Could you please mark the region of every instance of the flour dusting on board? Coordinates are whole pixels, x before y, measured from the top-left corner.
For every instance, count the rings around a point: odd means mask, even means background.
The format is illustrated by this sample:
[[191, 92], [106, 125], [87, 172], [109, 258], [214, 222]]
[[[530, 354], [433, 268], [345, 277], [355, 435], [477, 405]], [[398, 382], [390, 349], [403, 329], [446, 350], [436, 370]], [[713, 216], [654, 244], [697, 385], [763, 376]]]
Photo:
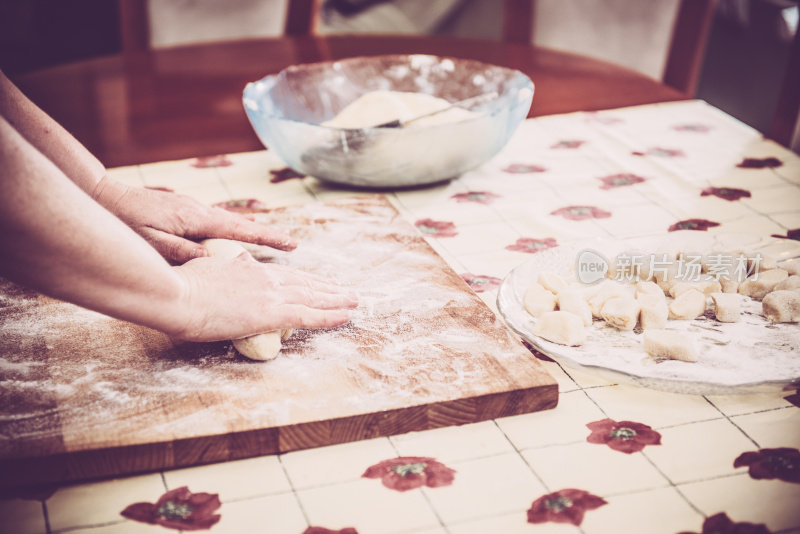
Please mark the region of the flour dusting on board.
[[264, 247], [247, 246], [257, 260], [288, 265], [331, 278], [359, 295], [359, 305], [348, 324], [329, 330], [296, 330], [276, 359], [268, 362], [253, 362], [239, 355], [229, 342], [175, 344], [163, 334], [25, 291], [6, 281], [0, 288], [0, 323], [3, 349], [0, 366], [0, 453], [12, 456], [33, 442], [45, 453], [192, 438], [339, 418], [554, 384], [532, 357], [483, 303], [382, 196], [368, 196], [254, 213], [257, 221], [289, 228], [301, 245], [289, 254]]

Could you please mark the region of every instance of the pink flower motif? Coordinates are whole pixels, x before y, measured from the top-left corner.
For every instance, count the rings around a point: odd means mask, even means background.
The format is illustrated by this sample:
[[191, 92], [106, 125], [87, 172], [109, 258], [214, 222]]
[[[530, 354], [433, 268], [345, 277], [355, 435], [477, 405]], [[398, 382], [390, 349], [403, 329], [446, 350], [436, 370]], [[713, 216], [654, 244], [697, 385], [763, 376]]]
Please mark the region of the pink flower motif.
[[185, 486], [167, 492], [160, 497], [156, 503], [139, 502], [130, 505], [121, 512], [122, 516], [133, 520], [150, 524], [156, 524], [169, 528], [186, 531], [203, 530], [208, 529], [219, 521], [222, 516], [214, 513], [221, 505], [218, 494], [200, 493], [193, 493]]
[[611, 217], [611, 213], [593, 206], [568, 206], [566, 207], [560, 208], [550, 213], [552, 215], [562, 216], [567, 219], [576, 221], [588, 219], [607, 218]]
[[495, 289], [499, 286], [502, 280], [500, 278], [484, 275], [477, 275], [470, 273], [465, 273], [460, 276], [476, 293], [479, 293]]
[[747, 169], [753, 169], [776, 168], [782, 166], [782, 161], [774, 157], [769, 157], [765, 158], [744, 158], [736, 167]]
[[684, 152], [679, 149], [672, 149], [660, 147], [653, 147], [643, 151], [633, 151], [631, 155], [642, 156], [650, 156], [670, 158], [675, 157], [681, 157], [685, 156]]
[[590, 435], [586, 438], [587, 442], [595, 444], [604, 444], [615, 450], [628, 454], [640, 451], [647, 445], [661, 445], [661, 435], [649, 426], [641, 423], [629, 421], [617, 421], [607, 418], [586, 424], [591, 431]]
[[469, 192], [456, 194], [451, 197], [458, 202], [474, 202], [487, 205], [491, 203], [495, 199], [500, 197], [500, 196], [490, 192], [480, 191], [471, 191]]
[[174, 193], [174, 189], [164, 186], [145, 186], [145, 189], [150, 189], [150, 190]]
[[546, 168], [535, 164], [529, 164], [515, 163], [509, 165], [502, 169], [504, 173], [505, 172], [515, 174], [539, 173], [544, 172], [547, 170]]
[[749, 466], [748, 472], [752, 479], [777, 479], [800, 484], [800, 452], [797, 448], [783, 448], [763, 449], [743, 453], [734, 460], [734, 467]]
[[[741, 522], [735, 523], [723, 512], [707, 517], [703, 523], [701, 534], [770, 534], [770, 532], [764, 524], [757, 524], [746, 522]], [[697, 534], [692, 532], [682, 532], [678, 534]]]
[[553, 149], [576, 149], [581, 147], [587, 141], [572, 139], [566, 140], [561, 140], [556, 143], [549, 148]]
[[302, 534], [359, 534], [355, 528], [349, 527], [337, 530], [328, 529], [323, 527], [309, 526]]
[[361, 477], [368, 478], [379, 478], [384, 486], [401, 492], [425, 486], [433, 488], [452, 484], [456, 471], [431, 458], [425, 457], [400, 457], [392, 459], [385, 460], [368, 468]]
[[304, 178], [305, 175], [288, 167], [280, 169], [273, 169], [269, 171], [272, 176], [270, 183], [278, 183], [292, 179], [297, 179]]
[[507, 250], [524, 252], [529, 253], [534, 253], [558, 246], [556, 239], [552, 238], [545, 238], [541, 239], [531, 238], [518, 238], [514, 245], [509, 245], [505, 247]]
[[708, 133], [711, 129], [711, 127], [705, 124], [695, 123], [687, 123], [673, 126], [673, 129], [677, 131], [685, 132]]
[[207, 168], [224, 167], [229, 166], [233, 164], [230, 160], [227, 159], [226, 155], [216, 155], [210, 156], [199, 157], [190, 165], [196, 168]]
[[446, 221], [436, 221], [428, 218], [416, 221], [415, 225], [420, 232], [426, 235], [439, 238], [446, 237], [455, 237], [458, 233], [454, 223]]
[[736, 188], [716, 187], [707, 187], [701, 191], [701, 196], [708, 196], [712, 195], [729, 201], [735, 201], [741, 198], [747, 198], [751, 197], [751, 193], [746, 190]]
[[608, 190], [620, 187], [627, 186], [643, 182], [647, 179], [637, 175], [629, 173], [619, 173], [597, 178], [604, 183], [600, 187], [601, 189]]
[[584, 490], [568, 488], [544, 495], [535, 500], [527, 512], [527, 522], [535, 524], [548, 522], [563, 523], [570, 523], [578, 527], [582, 522], [586, 511], [594, 510], [607, 504], [607, 501]]
[[791, 394], [783, 398], [785, 400], [790, 403], [799, 408], [800, 408], [800, 389], [797, 389], [794, 394]]
[[800, 228], [788, 230], [786, 235], [772, 234], [772, 237], [783, 239], [787, 239], [798, 240], [800, 241]]
[[257, 199], [251, 198], [249, 199], [239, 199], [226, 201], [213, 204], [213, 206], [225, 209], [229, 211], [245, 213], [262, 210], [268, 210], [268, 206], [259, 200]]
[[715, 227], [720, 225], [720, 223], [698, 218], [693, 218], [676, 222], [669, 227], [667, 231], [689, 230], [702, 231], [706, 231], [710, 228]]

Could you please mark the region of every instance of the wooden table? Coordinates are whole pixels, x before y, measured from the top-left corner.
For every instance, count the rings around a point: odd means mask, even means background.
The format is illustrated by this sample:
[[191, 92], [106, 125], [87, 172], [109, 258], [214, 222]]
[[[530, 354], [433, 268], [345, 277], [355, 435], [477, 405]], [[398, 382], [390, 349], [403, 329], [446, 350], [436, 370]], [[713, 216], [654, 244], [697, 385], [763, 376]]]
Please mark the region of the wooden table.
[[191, 157], [240, 152], [263, 148], [249, 125], [241, 105], [241, 94], [245, 84], [293, 64], [358, 56], [403, 53], [423, 53], [473, 59], [518, 69], [530, 76], [536, 86], [530, 117], [582, 110], [589, 111], [684, 99], [685, 95], [639, 73], [612, 64], [572, 54], [528, 46], [473, 39], [430, 37], [371, 36], [367, 37], [300, 37], [250, 40], [188, 46], [90, 60], [11, 77], [30, 98], [62, 124], [109, 167]]

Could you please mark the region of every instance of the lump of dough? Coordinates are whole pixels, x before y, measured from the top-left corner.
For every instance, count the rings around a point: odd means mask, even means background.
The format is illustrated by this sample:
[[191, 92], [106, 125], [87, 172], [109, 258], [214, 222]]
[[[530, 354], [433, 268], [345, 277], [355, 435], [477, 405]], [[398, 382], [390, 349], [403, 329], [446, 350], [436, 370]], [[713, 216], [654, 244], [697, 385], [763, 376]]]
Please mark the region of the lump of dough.
[[702, 280], [685, 282], [683, 281], [675, 283], [669, 290], [670, 296], [677, 298], [682, 293], [690, 289], [695, 289], [707, 295], [723, 291], [720, 282], [714, 279], [708, 279], [706, 280]]
[[667, 323], [669, 315], [669, 310], [666, 302], [666, 298], [660, 288], [657, 288], [660, 294], [641, 294], [637, 299], [640, 305], [640, 323], [643, 329], [657, 329], [664, 328]]
[[691, 337], [673, 331], [662, 329], [652, 329], [644, 331], [643, 338], [644, 351], [653, 356], [659, 358], [666, 358], [690, 362], [697, 362], [697, 350]]
[[671, 319], [686, 320], [691, 320], [701, 315], [705, 312], [706, 304], [706, 295], [696, 289], [690, 289], [680, 295], [669, 304], [669, 316]]
[[561, 291], [567, 288], [567, 283], [560, 275], [550, 272], [542, 272], [538, 278], [538, 283], [546, 289], [555, 294], [557, 294]]
[[601, 288], [587, 300], [593, 317], [602, 318], [602, 309], [606, 301], [615, 297], [631, 297], [632, 295], [630, 288], [624, 285], [609, 281], [607, 284], [603, 284]]
[[774, 323], [783, 323], [796, 322], [800, 321], [800, 291], [788, 290], [778, 290], [770, 293], [765, 296], [762, 301], [762, 311], [766, 319]]
[[639, 302], [630, 296], [624, 297], [613, 297], [607, 300], [602, 307], [601, 314], [602, 318], [609, 324], [621, 330], [633, 330], [638, 322], [640, 307]]
[[741, 296], [737, 294], [717, 292], [710, 295], [715, 305], [715, 316], [718, 321], [723, 322], [736, 322], [740, 320], [741, 310]]
[[777, 267], [782, 269], [786, 271], [791, 275], [800, 275], [800, 258], [793, 258], [778, 262]]
[[534, 282], [527, 289], [523, 297], [523, 305], [527, 312], [534, 317], [538, 317], [544, 313], [554, 311], [556, 307], [556, 296], [551, 292], [544, 288], [541, 284]]
[[664, 292], [655, 282], [649, 281], [640, 281], [635, 284], [635, 293], [636, 299], [643, 295], [660, 295], [663, 301]]
[[727, 293], [738, 293], [740, 282], [733, 278], [720, 277], [719, 280], [721, 287], [722, 292]]
[[[249, 359], [263, 361], [274, 359], [281, 350], [281, 341], [286, 339], [292, 334], [292, 329], [285, 329], [281, 331], [276, 331], [259, 334], [241, 339], [233, 340], [233, 344], [237, 351]], [[224, 239], [207, 239], [200, 242], [208, 251], [211, 256], [232, 259], [244, 254], [249, 254], [241, 244], [235, 241]]]
[[564, 345], [573, 346], [581, 345], [585, 339], [585, 331], [582, 319], [576, 315], [565, 311], [552, 311], [544, 313], [538, 318], [533, 330], [534, 334], [552, 342]]
[[788, 272], [782, 269], [777, 268], [762, 272], [758, 272], [745, 279], [739, 286], [738, 292], [743, 295], [756, 299], [762, 299], [770, 292], [774, 290], [779, 283], [788, 278]]
[[557, 298], [558, 309], [576, 315], [582, 319], [584, 326], [591, 326], [592, 322], [592, 316], [591, 311], [581, 292], [576, 289], [565, 289], [558, 293]]
[[800, 275], [790, 275], [789, 277], [779, 283], [775, 286], [774, 290], [789, 290], [800, 289]]

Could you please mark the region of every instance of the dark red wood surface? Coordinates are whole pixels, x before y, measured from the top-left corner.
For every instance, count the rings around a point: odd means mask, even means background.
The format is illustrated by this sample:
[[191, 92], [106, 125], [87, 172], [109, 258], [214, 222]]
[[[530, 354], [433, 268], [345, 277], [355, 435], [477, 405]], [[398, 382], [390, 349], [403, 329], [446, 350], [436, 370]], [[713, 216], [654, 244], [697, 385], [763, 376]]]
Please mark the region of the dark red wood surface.
[[85, 61], [11, 77], [31, 99], [67, 128], [109, 167], [207, 155], [263, 149], [248, 123], [241, 104], [241, 94], [245, 84], [293, 64], [366, 55], [421, 53], [473, 59], [518, 69], [530, 76], [536, 86], [530, 117], [577, 111], [588, 111], [684, 99], [680, 92], [632, 70], [581, 56], [518, 44], [444, 37], [411, 37], [383, 36], [322, 38], [302, 36], [196, 45], [133, 53]]

